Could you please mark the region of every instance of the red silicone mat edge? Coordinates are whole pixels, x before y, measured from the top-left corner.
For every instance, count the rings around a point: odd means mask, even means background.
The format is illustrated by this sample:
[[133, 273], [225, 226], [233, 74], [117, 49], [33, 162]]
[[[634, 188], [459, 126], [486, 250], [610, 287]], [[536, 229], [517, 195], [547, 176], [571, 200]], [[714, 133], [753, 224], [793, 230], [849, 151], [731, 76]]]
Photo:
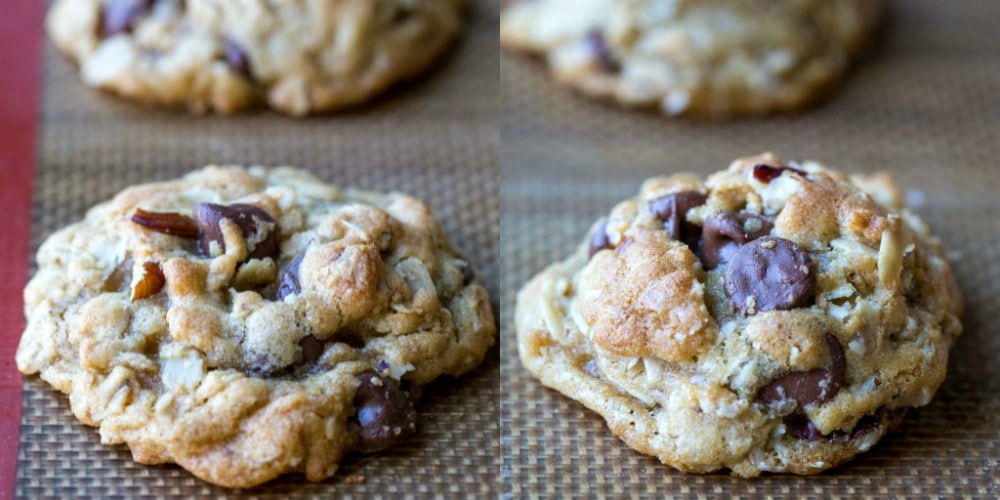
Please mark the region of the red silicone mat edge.
[[0, 498], [12, 498], [14, 494], [21, 409], [21, 378], [16, 368], [14, 356], [24, 323], [22, 290], [28, 274], [31, 226], [31, 203], [41, 62], [41, 29], [45, 2], [34, 0], [10, 0], [0, 21], [0, 169], [0, 288]]

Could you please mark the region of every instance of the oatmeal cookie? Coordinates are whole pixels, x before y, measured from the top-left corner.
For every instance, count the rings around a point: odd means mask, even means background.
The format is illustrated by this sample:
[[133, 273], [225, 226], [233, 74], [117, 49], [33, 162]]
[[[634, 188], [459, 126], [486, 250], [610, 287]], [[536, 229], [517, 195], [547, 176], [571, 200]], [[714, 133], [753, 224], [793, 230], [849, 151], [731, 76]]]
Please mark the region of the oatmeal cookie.
[[78, 64], [84, 83], [148, 103], [171, 106], [184, 105], [195, 111], [230, 113], [262, 103], [292, 116], [334, 110], [361, 103], [395, 83], [424, 71], [451, 43], [460, 29], [462, 0], [343, 0], [293, 1], [249, 0], [56, 0], [49, 13], [46, 26], [54, 44]]
[[516, 0], [507, 2], [501, 18], [501, 41], [507, 48], [545, 55], [555, 79], [588, 95], [612, 99], [629, 106], [657, 106], [665, 114], [718, 115], [751, 114], [798, 109], [810, 103], [846, 71], [850, 59], [873, 30], [880, 12], [878, 0], [602, 0]]
[[591, 228], [589, 237], [567, 260], [554, 264], [533, 278], [517, 295], [516, 326], [519, 353], [524, 366], [542, 382], [601, 414], [613, 433], [635, 449], [683, 471], [705, 473], [725, 468], [747, 478], [766, 472], [813, 474], [834, 466], [872, 447], [909, 408], [927, 405], [945, 376], [949, 348], [960, 333], [961, 300], [941, 247], [923, 222], [906, 208], [888, 176], [848, 176], [811, 162], [789, 164], [769, 154], [739, 160], [703, 182], [688, 174], [649, 179], [636, 197], [622, 202]]
[[23, 292], [28, 323], [15, 357], [20, 372], [38, 376], [69, 397], [73, 413], [83, 424], [98, 426], [103, 444], [127, 443], [137, 463], [176, 463], [209, 482], [231, 487], [250, 487], [291, 471], [303, 472], [309, 480], [319, 481], [334, 474], [342, 457], [350, 451], [374, 452], [390, 446], [416, 432], [417, 417], [413, 405], [422, 387], [441, 375], [459, 375], [476, 367], [494, 340], [495, 326], [487, 294], [467, 261], [449, 243], [428, 207], [411, 196], [335, 188], [300, 170], [212, 166], [173, 181], [131, 187], [89, 211], [84, 220], [52, 234], [37, 253], [38, 270]]

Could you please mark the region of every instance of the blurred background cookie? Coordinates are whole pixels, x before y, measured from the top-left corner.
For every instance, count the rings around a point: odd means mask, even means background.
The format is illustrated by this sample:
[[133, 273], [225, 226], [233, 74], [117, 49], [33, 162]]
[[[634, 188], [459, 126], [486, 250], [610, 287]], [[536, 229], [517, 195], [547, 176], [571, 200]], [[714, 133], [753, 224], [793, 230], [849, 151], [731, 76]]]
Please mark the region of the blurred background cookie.
[[725, 469], [748, 478], [767, 472], [814, 474], [870, 449], [913, 407], [926, 406], [945, 377], [950, 347], [961, 332], [961, 299], [943, 249], [926, 225], [903, 205], [902, 196], [887, 175], [849, 177], [811, 161], [788, 164], [771, 154], [741, 159], [705, 180], [685, 174], [647, 179], [637, 196], [622, 202], [592, 226], [588, 237], [568, 258], [541, 271], [518, 292], [515, 323], [518, 350], [523, 365], [535, 378], [602, 415], [611, 431], [631, 447], [682, 471], [705, 473]]
[[54, 44], [80, 66], [80, 76], [86, 84], [154, 105], [185, 106], [195, 111], [232, 112], [262, 104], [291, 115], [330, 111], [362, 103], [399, 81], [417, 76], [435, 61], [454, 40], [460, 28], [462, 0], [325, 0], [310, 2], [286, 2], [215, 0], [61, 0], [54, 3], [47, 18], [47, 29]]
[[663, 113], [714, 116], [764, 113], [799, 109], [812, 103], [847, 71], [850, 60], [873, 30], [879, 17], [881, 3], [875, 0], [507, 0], [501, 18], [501, 43], [509, 49], [538, 54], [545, 58], [555, 79], [589, 96], [610, 99], [627, 106], [658, 107]]

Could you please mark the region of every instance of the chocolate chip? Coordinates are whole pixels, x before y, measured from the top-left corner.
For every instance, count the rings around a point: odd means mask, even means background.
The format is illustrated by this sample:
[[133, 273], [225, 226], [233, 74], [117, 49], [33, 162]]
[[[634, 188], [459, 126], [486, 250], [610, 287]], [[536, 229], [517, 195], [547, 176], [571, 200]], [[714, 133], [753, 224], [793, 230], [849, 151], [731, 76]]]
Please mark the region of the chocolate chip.
[[342, 343], [352, 348], [361, 349], [366, 346], [366, 342], [364, 338], [356, 333], [349, 330], [342, 330], [335, 333], [333, 337], [329, 340], [332, 342]]
[[829, 375], [823, 396], [824, 401], [828, 397], [832, 397], [839, 389], [843, 382], [846, 371], [846, 358], [842, 347], [838, 339], [833, 334], [826, 334], [826, 339], [831, 358], [830, 363], [828, 366]]
[[697, 248], [698, 239], [700, 235], [700, 228], [686, 220], [686, 214], [690, 209], [704, 204], [707, 198], [704, 194], [696, 191], [675, 192], [653, 200], [649, 204], [650, 209], [664, 225], [665, 230], [671, 238], [682, 241], [693, 249]]
[[877, 430], [884, 424], [888, 429], [892, 429], [906, 412], [906, 408], [892, 410], [888, 410], [884, 407], [880, 407], [875, 413], [863, 416], [855, 425], [851, 431], [847, 432], [839, 430], [835, 430], [828, 434], [822, 434], [806, 416], [800, 413], [796, 413], [786, 417], [784, 422], [791, 435], [803, 440], [814, 441], [822, 440], [826, 441], [855, 439]]
[[725, 291], [736, 309], [746, 314], [775, 310], [787, 310], [804, 306], [811, 299], [816, 279], [814, 266], [807, 253], [793, 242], [779, 237], [767, 236], [750, 242], [740, 247], [730, 258], [725, 270], [724, 283]]
[[276, 293], [276, 300], [281, 301], [287, 296], [294, 295], [300, 293], [300, 286], [298, 276], [299, 272], [299, 268], [303, 259], [305, 251], [294, 258], [280, 275], [278, 287]]
[[791, 414], [785, 420], [785, 424], [789, 431], [789, 434], [800, 439], [811, 441], [822, 441], [845, 440], [850, 437], [855, 437], [854, 435], [840, 430], [835, 430], [828, 434], [821, 433], [815, 425], [804, 414]]
[[599, 31], [594, 30], [588, 33], [585, 38], [585, 42], [589, 50], [593, 56], [599, 68], [606, 73], [618, 73], [621, 69], [620, 63], [614, 57], [607, 45], [604, 35]]
[[759, 390], [756, 399], [766, 405], [770, 405], [784, 401], [794, 401], [798, 408], [825, 401], [834, 396], [842, 385], [846, 367], [845, 355], [839, 341], [832, 334], [827, 334], [826, 339], [830, 355], [830, 359], [827, 366], [808, 371], [787, 373], [774, 380]]
[[[713, 269], [728, 261], [741, 245], [765, 235], [769, 232], [774, 225], [761, 216], [743, 211], [738, 216], [728, 212], [719, 212], [705, 219], [702, 229], [702, 234], [700, 246], [700, 255], [706, 269]], [[748, 226], [754, 228], [750, 231], [746, 230]]]
[[101, 32], [103, 36], [107, 37], [125, 32], [130, 32], [134, 29], [136, 21], [147, 13], [152, 6], [154, 0], [105, 0], [102, 5], [101, 20]]
[[883, 406], [878, 409], [874, 414], [870, 414], [863, 417], [859, 420], [849, 434], [841, 431], [835, 431], [834, 434], [838, 433], [844, 436], [848, 436], [852, 439], [856, 438], [877, 430], [884, 425], [887, 432], [898, 428], [909, 409], [905, 407], [890, 410]]
[[808, 176], [807, 172], [797, 168], [786, 166], [780, 166], [776, 167], [763, 164], [759, 164], [753, 167], [753, 177], [758, 181], [762, 183], [767, 184], [787, 171], [796, 173], [805, 178]]
[[881, 424], [885, 414], [884, 408], [880, 408], [875, 414], [867, 415], [861, 418], [856, 424], [849, 434], [841, 431], [834, 431], [834, 434], [840, 434], [854, 438], [867, 434], [878, 429]]
[[417, 414], [407, 395], [396, 382], [389, 378], [383, 377], [372, 371], [356, 375], [359, 386], [355, 394], [353, 403], [357, 409], [356, 420], [358, 435], [358, 449], [364, 452], [373, 452], [385, 449], [416, 433]]
[[732, 255], [748, 240], [741, 224], [734, 215], [728, 212], [720, 212], [705, 219], [703, 224], [700, 251], [701, 259], [706, 269], [713, 269], [729, 260]]
[[227, 40], [224, 47], [225, 53], [225, 59], [226, 63], [231, 70], [237, 74], [248, 80], [253, 80], [253, 76], [249, 58], [244, 49], [236, 43]]
[[200, 203], [195, 206], [193, 216], [195, 221], [201, 229], [200, 248], [205, 255], [210, 256], [212, 243], [216, 243], [221, 251], [225, 253], [225, 245], [220, 224], [221, 219], [228, 219], [235, 223], [241, 230], [250, 251], [248, 259], [272, 257], [278, 252], [277, 229], [266, 227], [274, 222], [273, 218], [265, 211], [255, 206], [247, 204], [220, 205], [208, 203]]
[[607, 221], [605, 218], [591, 236], [589, 248], [589, 257], [593, 257], [598, 252], [605, 249], [611, 249], [612, 245], [609, 239], [606, 231], [607, 227]]
[[199, 228], [195, 221], [189, 217], [178, 213], [170, 212], [150, 212], [137, 208], [131, 217], [131, 221], [153, 231], [188, 239], [198, 238], [199, 234]]
[[325, 343], [312, 335], [307, 335], [300, 340], [299, 345], [301, 352], [300, 365], [307, 365], [315, 363], [321, 356], [325, 349]]
[[804, 414], [792, 414], [785, 418], [784, 423], [789, 432], [789, 434], [800, 439], [811, 441], [817, 441], [828, 437], [822, 434], [809, 419]]

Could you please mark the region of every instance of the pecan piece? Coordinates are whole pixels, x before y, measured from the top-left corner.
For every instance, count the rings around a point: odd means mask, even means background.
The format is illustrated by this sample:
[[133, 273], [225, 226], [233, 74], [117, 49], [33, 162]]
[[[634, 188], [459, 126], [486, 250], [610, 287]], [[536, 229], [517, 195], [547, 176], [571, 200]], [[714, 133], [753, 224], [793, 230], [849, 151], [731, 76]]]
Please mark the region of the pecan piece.
[[178, 213], [170, 212], [152, 212], [146, 211], [137, 207], [135, 212], [131, 218], [133, 222], [153, 231], [188, 239], [195, 239], [199, 237], [199, 227], [192, 218]]
[[145, 262], [143, 265], [144, 272], [142, 277], [134, 286], [131, 299], [133, 302], [147, 298], [160, 292], [165, 284], [165, 277], [158, 263], [154, 262]]

